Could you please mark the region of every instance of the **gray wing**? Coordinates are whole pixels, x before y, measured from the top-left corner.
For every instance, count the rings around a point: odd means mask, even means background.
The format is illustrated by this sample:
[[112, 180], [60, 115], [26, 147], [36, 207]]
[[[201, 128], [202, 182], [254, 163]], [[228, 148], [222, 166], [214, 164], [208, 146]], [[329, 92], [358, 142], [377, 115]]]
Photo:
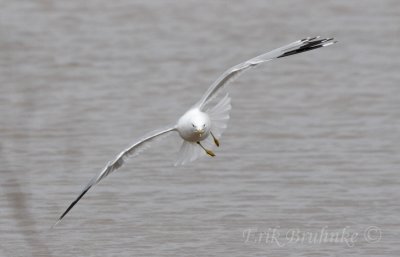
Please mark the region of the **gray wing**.
[[271, 60], [300, 53], [327, 46], [336, 43], [332, 38], [320, 39], [320, 37], [310, 37], [303, 39], [299, 40], [292, 43], [263, 54], [253, 58], [245, 62], [239, 64], [229, 69], [222, 74], [209, 88], [198, 103], [195, 106], [201, 109], [203, 109], [207, 102], [208, 102], [216, 95], [217, 91], [225, 85], [235, 77], [245, 70]]
[[64, 213], [60, 216], [58, 220], [54, 226], [58, 224], [64, 217], [78, 202], [88, 191], [92, 187], [97, 184], [103, 179], [123, 165], [126, 159], [126, 158], [138, 155], [142, 151], [148, 147], [150, 142], [151, 142], [163, 135], [176, 129], [173, 127], [168, 127], [170, 128], [156, 130], [144, 136], [128, 148], [123, 151], [116, 157], [114, 161], [110, 161], [106, 166], [97, 176], [93, 177], [80, 194], [69, 206]]

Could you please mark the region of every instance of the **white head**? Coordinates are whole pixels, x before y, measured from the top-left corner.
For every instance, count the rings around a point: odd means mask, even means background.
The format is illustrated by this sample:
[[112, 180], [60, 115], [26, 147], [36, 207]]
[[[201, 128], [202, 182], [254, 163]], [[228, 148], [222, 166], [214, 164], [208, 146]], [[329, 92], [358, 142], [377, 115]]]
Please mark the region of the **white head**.
[[211, 123], [209, 116], [205, 113], [198, 110], [191, 110], [182, 116], [178, 123], [178, 130], [180, 134], [185, 140], [192, 141], [200, 141], [207, 137], [209, 133], [210, 129]]
[[208, 128], [207, 124], [208, 126], [209, 121], [208, 117], [206, 117], [202, 115], [197, 115], [199, 116], [194, 116], [191, 120], [191, 124], [193, 128], [193, 132], [195, 133], [202, 134], [206, 131], [206, 127]]

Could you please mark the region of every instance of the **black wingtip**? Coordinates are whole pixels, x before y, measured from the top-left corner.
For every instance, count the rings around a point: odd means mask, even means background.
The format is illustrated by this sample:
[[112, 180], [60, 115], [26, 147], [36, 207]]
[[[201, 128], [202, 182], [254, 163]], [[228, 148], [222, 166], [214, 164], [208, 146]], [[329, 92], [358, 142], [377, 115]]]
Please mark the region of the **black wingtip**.
[[69, 206], [59, 218], [57, 221], [51, 228], [53, 228], [58, 225], [61, 221], [69, 212], [79, 201], [88, 191], [92, 186], [89, 186], [83, 191], [81, 193]]
[[337, 43], [337, 41], [332, 41], [335, 39], [333, 38], [326, 38], [322, 39], [321, 40], [319, 36], [315, 37], [311, 37], [300, 40], [302, 44], [297, 49], [285, 52], [277, 58], [280, 58], [300, 53], [308, 51], [327, 46]]

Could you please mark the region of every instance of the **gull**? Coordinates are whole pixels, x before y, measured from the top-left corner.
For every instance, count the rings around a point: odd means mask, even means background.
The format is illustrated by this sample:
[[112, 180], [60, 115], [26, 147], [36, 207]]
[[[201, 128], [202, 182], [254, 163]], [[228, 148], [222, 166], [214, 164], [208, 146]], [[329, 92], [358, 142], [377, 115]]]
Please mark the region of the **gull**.
[[201, 99], [179, 118], [176, 124], [157, 130], [145, 135], [120, 153], [117, 156], [113, 161], [108, 162], [104, 169], [96, 176], [92, 178], [79, 195], [68, 207], [53, 226], [57, 225], [65, 216], [92, 187], [123, 165], [128, 157], [136, 156], [150, 144], [154, 140], [172, 132], [177, 132], [183, 141], [175, 165], [182, 165], [188, 162], [193, 161], [202, 156], [207, 156], [216, 157], [212, 149], [220, 146], [219, 140], [227, 125], [231, 108], [230, 98], [228, 94], [223, 97], [215, 104], [211, 107], [212, 100], [222, 88], [230, 82], [242, 72], [265, 62], [331, 45], [337, 42], [330, 38], [322, 38], [318, 37], [308, 37], [294, 42], [260, 55], [234, 66], [227, 70], [210, 86]]

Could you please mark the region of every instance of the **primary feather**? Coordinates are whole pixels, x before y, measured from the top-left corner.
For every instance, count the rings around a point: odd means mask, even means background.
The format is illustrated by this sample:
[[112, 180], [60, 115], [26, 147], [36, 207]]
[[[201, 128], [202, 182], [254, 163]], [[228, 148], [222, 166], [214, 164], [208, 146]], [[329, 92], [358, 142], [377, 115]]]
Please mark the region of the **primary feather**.
[[148, 147], [149, 147], [151, 142], [165, 134], [174, 130], [175, 130], [175, 127], [170, 127], [166, 128], [153, 131], [147, 134], [138, 140], [133, 144], [129, 147], [123, 151], [112, 161], [108, 162], [104, 169], [96, 176], [92, 178], [79, 195], [69, 206], [63, 214], [59, 218], [55, 225], [57, 225], [65, 216], [93, 186], [99, 183], [103, 179], [123, 165], [128, 157], [136, 156], [137, 155]]
[[328, 46], [335, 43], [332, 38], [320, 39], [320, 37], [307, 37], [309, 38], [302, 39], [289, 44], [271, 51], [258, 56], [239, 64], [232, 67], [226, 71], [211, 85], [203, 96], [200, 101], [194, 106], [202, 110], [209, 101], [212, 100], [220, 89], [227, 84], [244, 71], [250, 68], [271, 60], [288, 56], [312, 50], [322, 47]]

